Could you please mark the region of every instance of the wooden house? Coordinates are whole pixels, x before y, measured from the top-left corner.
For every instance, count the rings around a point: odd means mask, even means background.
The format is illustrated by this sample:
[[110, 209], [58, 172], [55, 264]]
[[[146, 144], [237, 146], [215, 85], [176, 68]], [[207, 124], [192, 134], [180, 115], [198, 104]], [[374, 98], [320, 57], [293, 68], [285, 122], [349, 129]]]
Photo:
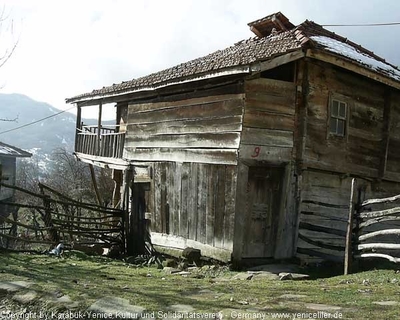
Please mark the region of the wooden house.
[[[116, 188], [115, 203], [132, 204], [129, 216], [130, 232], [141, 232], [137, 227], [142, 219], [150, 218], [152, 242], [156, 245], [175, 248], [196, 247], [204, 254], [223, 260], [240, 260], [248, 258], [282, 258], [318, 256], [342, 259], [345, 233], [350, 192], [350, 177], [362, 177], [364, 194], [377, 195], [400, 193], [400, 70], [372, 52], [310, 21], [295, 26], [279, 12], [248, 24], [255, 36], [203, 57], [146, 76], [99, 89], [67, 99], [67, 103], [75, 103], [78, 109], [75, 153], [78, 159], [94, 165], [113, 168]], [[86, 126], [81, 123], [81, 109], [91, 105], [99, 105], [98, 126]], [[116, 105], [116, 125], [111, 127], [102, 125], [102, 107], [110, 102]]]
[[[0, 160], [1, 168], [0, 172], [1, 182], [11, 185], [15, 185], [16, 179], [16, 158], [27, 157], [33, 156], [29, 153], [16, 147], [0, 142]], [[0, 188], [0, 201], [12, 201], [14, 194], [14, 190], [7, 188]], [[4, 204], [0, 204], [0, 223], [2, 223], [2, 217], [6, 217], [10, 214], [12, 210], [9, 206]]]

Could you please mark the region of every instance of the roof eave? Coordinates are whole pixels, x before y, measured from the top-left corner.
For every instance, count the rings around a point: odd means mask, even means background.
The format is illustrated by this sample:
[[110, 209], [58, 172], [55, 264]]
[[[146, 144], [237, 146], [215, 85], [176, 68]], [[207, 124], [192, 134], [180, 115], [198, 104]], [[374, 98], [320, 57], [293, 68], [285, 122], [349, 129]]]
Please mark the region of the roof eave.
[[0, 157], [9, 158], [27, 158], [32, 157], [32, 154], [28, 153], [23, 153], [25, 154], [0, 154]]
[[176, 85], [198, 81], [208, 79], [238, 74], [247, 74], [251, 72], [251, 65], [241, 65], [243, 66], [238, 66], [224, 69], [213, 72], [205, 73], [194, 76], [196, 77], [174, 79], [173, 81], [166, 82], [162, 82], [158, 84], [151, 86], [132, 88], [124, 91], [105, 94], [101, 94], [91, 95], [85, 97], [77, 98], [72, 98], [66, 99], [66, 103], [84, 103], [87, 105], [91, 105], [90, 102], [94, 102], [99, 100], [127, 95], [141, 92], [152, 91], [162, 88], [171, 86]]

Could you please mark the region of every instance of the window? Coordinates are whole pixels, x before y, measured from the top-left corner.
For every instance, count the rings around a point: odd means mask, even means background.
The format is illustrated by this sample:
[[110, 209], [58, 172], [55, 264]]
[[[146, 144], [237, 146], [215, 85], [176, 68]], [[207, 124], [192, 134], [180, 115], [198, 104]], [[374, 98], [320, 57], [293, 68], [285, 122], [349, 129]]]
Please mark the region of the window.
[[329, 133], [333, 135], [335, 135], [343, 137], [346, 135], [347, 119], [348, 107], [347, 103], [336, 99], [331, 99], [330, 109], [329, 128]]

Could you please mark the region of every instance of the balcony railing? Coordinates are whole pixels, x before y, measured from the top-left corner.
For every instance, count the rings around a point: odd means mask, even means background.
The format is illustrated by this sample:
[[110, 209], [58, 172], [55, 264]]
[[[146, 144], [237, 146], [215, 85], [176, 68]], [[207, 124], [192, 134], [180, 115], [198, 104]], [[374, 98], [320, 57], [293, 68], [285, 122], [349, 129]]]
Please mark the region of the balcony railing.
[[75, 147], [75, 151], [84, 154], [103, 157], [122, 158], [125, 136], [125, 132], [118, 132], [119, 126], [116, 125], [112, 126], [101, 126], [100, 128], [97, 126], [88, 126], [82, 124], [81, 128], [77, 128]]

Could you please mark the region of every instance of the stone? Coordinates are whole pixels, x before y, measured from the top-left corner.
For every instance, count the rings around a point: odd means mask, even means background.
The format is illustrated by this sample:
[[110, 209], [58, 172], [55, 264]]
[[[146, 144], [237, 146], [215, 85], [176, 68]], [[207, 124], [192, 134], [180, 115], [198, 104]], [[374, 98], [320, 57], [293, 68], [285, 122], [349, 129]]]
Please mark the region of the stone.
[[287, 273], [295, 273], [300, 272], [300, 267], [296, 265], [290, 264], [269, 264], [265, 265], [262, 265], [253, 267], [248, 269], [250, 271], [265, 271], [277, 274], [284, 272]]
[[286, 280], [293, 280], [292, 274], [290, 273], [283, 272], [279, 273], [279, 278], [281, 281]]
[[290, 273], [282, 272], [278, 274], [280, 275], [279, 276], [280, 280], [306, 280], [310, 278], [310, 276], [306, 274], [294, 273]]
[[279, 280], [279, 276], [277, 274], [266, 271], [248, 271], [248, 274], [252, 274], [253, 276], [252, 280]]
[[310, 276], [307, 274], [295, 273], [291, 273], [293, 280], [306, 280], [310, 279]]
[[189, 261], [194, 262], [199, 262], [201, 257], [201, 252], [199, 249], [191, 248], [193, 247], [188, 247], [183, 250], [182, 255], [185, 258]]
[[26, 304], [30, 303], [37, 298], [37, 293], [34, 291], [28, 291], [28, 292], [21, 294], [15, 294], [11, 299], [19, 303]]
[[0, 292], [1, 290], [9, 292], [15, 292], [19, 291], [23, 289], [26, 289], [30, 287], [31, 283], [30, 283], [26, 281], [14, 281], [8, 282], [10, 281], [6, 281], [4, 282], [0, 282]]
[[185, 271], [180, 271], [175, 274], [179, 275], [186, 276], [191, 274], [191, 272]]
[[237, 274], [230, 279], [233, 280], [250, 280], [252, 279], [254, 275], [253, 274], [243, 273], [239, 273]]
[[92, 313], [101, 313], [109, 315], [111, 314], [114, 318], [137, 319], [141, 318], [141, 314], [145, 312], [145, 308], [139, 306], [131, 305], [127, 299], [120, 298], [116, 297], [108, 296], [109, 297], [104, 297], [98, 300], [90, 306], [87, 310], [87, 312]]
[[192, 306], [188, 305], [180, 304], [176, 304], [168, 307], [168, 311], [169, 310], [173, 312], [182, 313], [189, 313], [194, 311], [195, 310]]
[[45, 296], [45, 298], [44, 299], [48, 301], [48, 302], [56, 305], [60, 305], [64, 307], [66, 307], [70, 309], [73, 309], [79, 306], [79, 304], [78, 302], [74, 302], [68, 295], [65, 295], [58, 291], [56, 291], [49, 295]]
[[327, 311], [325, 312], [333, 311], [337, 311], [342, 309], [341, 307], [337, 306], [328, 305], [324, 304], [308, 303], [307, 304], [306, 302], [305, 307], [312, 310], [321, 311]]

